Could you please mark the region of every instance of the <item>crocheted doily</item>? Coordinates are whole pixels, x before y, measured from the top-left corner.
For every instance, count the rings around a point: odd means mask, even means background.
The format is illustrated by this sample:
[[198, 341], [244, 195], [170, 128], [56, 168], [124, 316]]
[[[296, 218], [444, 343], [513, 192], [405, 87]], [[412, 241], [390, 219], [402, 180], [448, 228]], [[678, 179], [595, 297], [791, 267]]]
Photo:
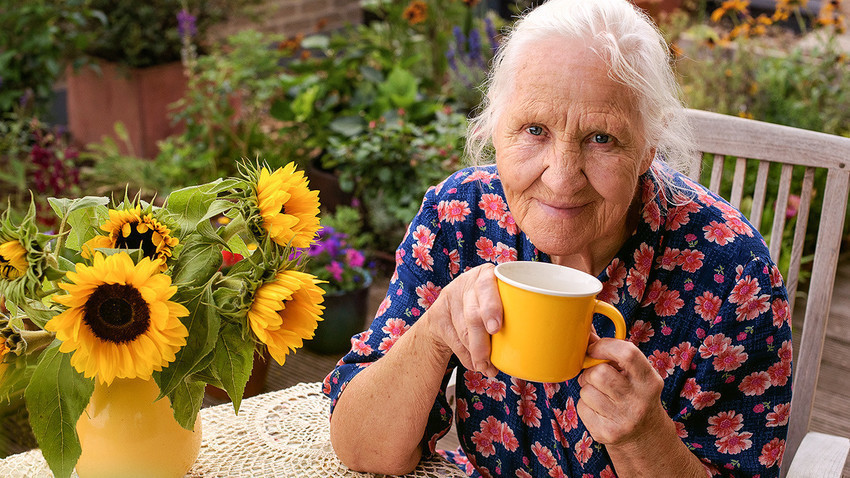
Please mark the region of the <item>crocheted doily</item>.
[[[256, 396], [243, 401], [238, 417], [229, 403], [201, 410], [203, 437], [199, 457], [187, 477], [372, 477], [379, 475], [351, 471], [338, 460], [330, 444], [328, 411], [330, 402], [321, 392], [321, 383], [301, 383], [289, 388]], [[0, 459], [0, 476], [14, 478], [53, 477], [38, 449]], [[460, 470], [437, 455], [421, 462], [415, 471], [407, 476], [415, 478], [466, 477]]]

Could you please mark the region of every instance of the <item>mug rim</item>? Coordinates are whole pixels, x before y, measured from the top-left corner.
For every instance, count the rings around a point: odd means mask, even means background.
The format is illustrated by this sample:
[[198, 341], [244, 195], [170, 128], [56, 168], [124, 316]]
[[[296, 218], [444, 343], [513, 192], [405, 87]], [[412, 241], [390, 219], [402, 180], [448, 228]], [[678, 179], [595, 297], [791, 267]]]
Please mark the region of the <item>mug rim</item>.
[[[534, 261], [512, 261], [499, 264], [494, 268], [494, 272], [497, 278], [505, 283], [524, 290], [551, 296], [564, 297], [582, 297], [595, 296], [602, 290], [603, 286], [599, 279], [585, 272], [570, 267], [548, 262]], [[562, 272], [572, 274], [592, 283], [593, 287], [591, 290], [583, 292], [569, 292], [526, 284], [510, 277], [506, 276], [504, 271], [521, 267], [539, 267], [556, 269]], [[537, 264], [532, 266], [526, 264]]]

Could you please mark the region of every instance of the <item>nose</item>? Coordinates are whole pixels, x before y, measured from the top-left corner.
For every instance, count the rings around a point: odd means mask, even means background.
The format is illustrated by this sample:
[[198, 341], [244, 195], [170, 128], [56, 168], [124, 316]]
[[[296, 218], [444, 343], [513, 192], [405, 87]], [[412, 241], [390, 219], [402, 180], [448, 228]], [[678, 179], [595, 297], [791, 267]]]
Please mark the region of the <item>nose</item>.
[[586, 186], [587, 182], [585, 171], [585, 161], [578, 145], [567, 141], [556, 141], [547, 152], [545, 162], [545, 167], [541, 176], [541, 181], [551, 190], [558, 193], [567, 195], [577, 192]]

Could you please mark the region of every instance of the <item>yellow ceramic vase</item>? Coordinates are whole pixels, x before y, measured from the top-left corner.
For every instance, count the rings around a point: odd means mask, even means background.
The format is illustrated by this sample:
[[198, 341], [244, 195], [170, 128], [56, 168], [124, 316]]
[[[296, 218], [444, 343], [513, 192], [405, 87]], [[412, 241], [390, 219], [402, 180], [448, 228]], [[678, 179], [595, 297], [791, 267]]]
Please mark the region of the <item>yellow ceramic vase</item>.
[[88, 406], [78, 421], [76, 427], [83, 450], [75, 469], [81, 478], [112, 477], [183, 477], [190, 469], [199, 455], [201, 440], [201, 421], [199, 415], [193, 432], [183, 429], [174, 418], [168, 397], [154, 401], [160, 392], [154, 380], [130, 379], [116, 379], [108, 386], [97, 383]]

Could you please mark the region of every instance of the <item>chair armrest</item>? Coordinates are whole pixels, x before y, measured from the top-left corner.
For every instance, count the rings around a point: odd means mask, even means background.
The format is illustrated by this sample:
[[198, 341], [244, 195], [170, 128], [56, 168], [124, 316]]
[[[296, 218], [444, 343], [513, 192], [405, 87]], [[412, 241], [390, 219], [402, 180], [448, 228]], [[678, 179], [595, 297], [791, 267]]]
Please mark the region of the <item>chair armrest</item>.
[[814, 432], [809, 432], [805, 436], [793, 458], [786, 478], [841, 478], [843, 469], [850, 447], [850, 439], [843, 437]]

